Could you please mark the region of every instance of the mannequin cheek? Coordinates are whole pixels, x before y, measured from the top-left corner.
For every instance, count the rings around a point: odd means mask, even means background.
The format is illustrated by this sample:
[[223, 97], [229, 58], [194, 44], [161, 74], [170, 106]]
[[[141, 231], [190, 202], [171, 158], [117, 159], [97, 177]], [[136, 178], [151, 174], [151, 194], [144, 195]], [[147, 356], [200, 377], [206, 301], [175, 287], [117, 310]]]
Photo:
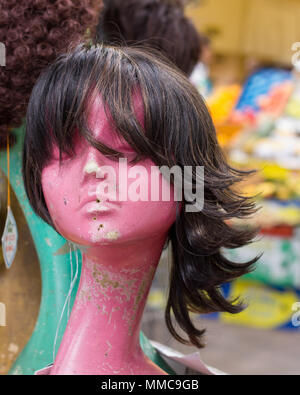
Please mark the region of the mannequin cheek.
[[[133, 228], [128, 230], [136, 232], [139, 237], [142, 236], [148, 235], [149, 237], [155, 235], [163, 234], [167, 232], [176, 220], [176, 202], [139, 202], [137, 203], [130, 203], [126, 208], [122, 219], [125, 219], [124, 223], [129, 229], [129, 225]], [[122, 224], [121, 220], [119, 224]]]
[[[70, 200], [67, 181], [59, 176], [59, 172], [57, 166], [49, 166], [43, 169], [41, 179], [43, 192], [46, 203], [50, 214], [54, 221], [54, 211], [56, 216], [60, 216], [63, 211], [69, 206]], [[68, 191], [68, 193], [65, 192]]]

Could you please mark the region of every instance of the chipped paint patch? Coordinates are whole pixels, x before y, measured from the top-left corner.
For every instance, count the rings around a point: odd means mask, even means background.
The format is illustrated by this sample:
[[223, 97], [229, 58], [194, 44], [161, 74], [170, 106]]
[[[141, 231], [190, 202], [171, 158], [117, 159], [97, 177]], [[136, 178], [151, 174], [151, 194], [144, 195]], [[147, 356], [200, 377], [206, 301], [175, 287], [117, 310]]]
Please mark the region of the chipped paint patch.
[[110, 209], [107, 207], [103, 205], [101, 205], [101, 203], [96, 202], [95, 204], [88, 208], [87, 213], [94, 213], [96, 211], [100, 213], [109, 211]]
[[109, 272], [106, 268], [100, 267], [102, 265], [92, 264], [92, 275], [95, 282], [101, 286], [101, 289], [97, 288], [95, 289], [96, 295], [100, 292], [104, 299], [109, 300], [111, 296], [111, 291], [118, 290], [118, 295], [114, 296], [120, 298], [119, 303], [122, 303], [123, 300], [128, 302], [135, 293], [137, 289], [136, 282], [139, 280], [132, 278], [128, 278], [123, 276], [119, 274]]
[[103, 233], [98, 231], [100, 231], [100, 230], [97, 226], [97, 225], [94, 220], [93, 223], [94, 225], [95, 223], [95, 229], [91, 230], [88, 232], [90, 236], [90, 240], [94, 243], [99, 242], [102, 240], [103, 240]]
[[152, 282], [152, 280], [156, 270], [156, 268], [152, 266], [149, 270], [145, 275], [140, 285], [137, 293], [134, 300], [133, 308], [133, 312], [129, 327], [129, 334], [132, 335], [133, 333], [133, 327], [138, 311], [138, 309], [142, 300], [146, 295], [149, 289], [149, 287]]
[[45, 238], [45, 240], [46, 244], [50, 247], [52, 247], [52, 243], [51, 239], [47, 238]]
[[97, 173], [97, 172], [100, 168], [96, 162], [95, 160], [91, 160], [85, 165], [84, 170], [84, 172], [88, 174]]
[[88, 285], [83, 285], [85, 286], [81, 288], [78, 297], [79, 301], [80, 301], [85, 304], [86, 302], [91, 300], [91, 291]]
[[133, 275], [141, 271], [136, 268], [131, 270], [125, 269], [121, 270], [120, 273], [113, 273], [101, 265], [90, 263], [91, 267], [92, 275], [94, 281], [97, 286], [90, 284], [89, 288], [92, 294], [92, 298], [91, 301], [94, 301], [99, 312], [106, 315], [107, 312], [104, 306], [108, 303], [116, 303], [118, 307], [113, 307], [108, 313], [108, 324], [115, 326], [116, 312], [121, 312], [121, 320], [126, 323], [128, 328], [128, 332], [130, 336], [133, 334], [133, 329], [139, 312], [139, 308], [145, 299], [155, 272], [155, 267], [151, 266], [143, 275], [142, 278], [137, 278]]
[[120, 237], [120, 233], [116, 230], [114, 231], [110, 231], [106, 233], [104, 237], [106, 238], [104, 239], [111, 240], [116, 240]]
[[8, 347], [8, 352], [13, 354], [17, 354], [19, 350], [19, 346], [18, 345], [14, 343], [10, 343]]

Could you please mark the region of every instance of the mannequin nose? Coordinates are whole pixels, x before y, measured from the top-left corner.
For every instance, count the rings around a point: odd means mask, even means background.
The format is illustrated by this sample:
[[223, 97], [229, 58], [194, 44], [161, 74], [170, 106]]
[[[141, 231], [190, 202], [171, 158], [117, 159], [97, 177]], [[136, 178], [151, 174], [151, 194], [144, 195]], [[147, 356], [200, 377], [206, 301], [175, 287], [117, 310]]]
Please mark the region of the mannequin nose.
[[94, 153], [89, 153], [86, 161], [84, 167], [83, 171], [84, 175], [89, 175], [93, 174], [97, 177], [95, 178], [105, 178], [105, 173], [102, 171], [101, 166], [97, 157]]

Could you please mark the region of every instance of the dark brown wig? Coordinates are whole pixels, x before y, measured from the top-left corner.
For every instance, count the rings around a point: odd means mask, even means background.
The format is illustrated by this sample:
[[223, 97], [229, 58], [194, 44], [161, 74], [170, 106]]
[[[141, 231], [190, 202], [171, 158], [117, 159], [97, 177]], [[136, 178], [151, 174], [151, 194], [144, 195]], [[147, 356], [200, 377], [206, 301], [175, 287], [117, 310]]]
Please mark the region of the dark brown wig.
[[[35, 212], [47, 222], [53, 225], [42, 193], [41, 172], [50, 159], [53, 146], [58, 146], [61, 152], [72, 156], [75, 131], [105, 155], [119, 158], [123, 154], [105, 146], [93, 138], [87, 122], [88, 107], [92, 96], [100, 94], [111, 121], [116, 129], [137, 153], [137, 158], [149, 158], [158, 166], [203, 166], [205, 174], [204, 207], [201, 212], [189, 213], [185, 211], [186, 201], [182, 201], [182, 209], [178, 211], [176, 221], [170, 230], [169, 235], [173, 250], [173, 259], [166, 315], [167, 326], [174, 337], [182, 342], [187, 342], [177, 332], [171, 318], [172, 310], [176, 321], [189, 337], [189, 342], [201, 348], [203, 331], [196, 329], [190, 318], [190, 312], [203, 313], [222, 311], [236, 313], [242, 310], [241, 305], [225, 299], [220, 289], [221, 285], [250, 271], [254, 261], [239, 264], [229, 261], [222, 253], [222, 248], [238, 248], [252, 241], [254, 234], [248, 230], [238, 230], [228, 225], [228, 220], [233, 217], [244, 218], [256, 211], [253, 202], [235, 192], [234, 185], [246, 175], [230, 167], [226, 161], [217, 141], [214, 125], [204, 102], [199, 94], [189, 81], [167, 61], [142, 50], [131, 47], [111, 47], [103, 45], [88, 47], [83, 45], [66, 55], [62, 56], [43, 73], [34, 88], [28, 107], [23, 162], [23, 173], [27, 195]], [[134, 111], [134, 93], [137, 89], [142, 99], [144, 111], [144, 122], [140, 123]]]
[[0, 42], [6, 46], [6, 67], [0, 67], [0, 149], [5, 143], [8, 129], [19, 127], [26, 113], [26, 109], [32, 88], [41, 71], [54, 60], [60, 54], [66, 51], [71, 41], [82, 39], [83, 35], [88, 27], [95, 28], [97, 22], [101, 0], [0, 0]]
[[201, 49], [201, 43], [199, 35], [193, 24], [184, 14], [184, 2], [181, 0], [105, 0], [97, 31], [96, 41], [114, 45], [131, 45], [145, 47], [150, 47], [160, 51], [187, 75], [191, 74], [199, 58]]

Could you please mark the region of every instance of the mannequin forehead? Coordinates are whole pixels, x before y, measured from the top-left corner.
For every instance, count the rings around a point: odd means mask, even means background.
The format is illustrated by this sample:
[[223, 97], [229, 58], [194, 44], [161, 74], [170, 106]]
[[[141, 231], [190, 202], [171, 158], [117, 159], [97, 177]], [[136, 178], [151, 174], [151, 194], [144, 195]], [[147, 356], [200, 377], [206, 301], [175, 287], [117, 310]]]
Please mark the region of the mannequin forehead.
[[[88, 115], [88, 126], [93, 132], [94, 137], [99, 140], [109, 140], [113, 138], [119, 138], [121, 137], [113, 123], [111, 115], [107, 105], [104, 105], [103, 101], [100, 95], [97, 95], [92, 101], [89, 106]], [[144, 126], [144, 111], [142, 98], [140, 93], [134, 93], [133, 96], [133, 110], [136, 117], [139, 122]]]
[[88, 126], [92, 131], [95, 138], [99, 140], [115, 137], [118, 135], [114, 127], [112, 122], [110, 122], [109, 117], [109, 113], [107, 109], [106, 110], [102, 99], [100, 96], [96, 96], [96, 97], [92, 102], [89, 107], [88, 120]]

